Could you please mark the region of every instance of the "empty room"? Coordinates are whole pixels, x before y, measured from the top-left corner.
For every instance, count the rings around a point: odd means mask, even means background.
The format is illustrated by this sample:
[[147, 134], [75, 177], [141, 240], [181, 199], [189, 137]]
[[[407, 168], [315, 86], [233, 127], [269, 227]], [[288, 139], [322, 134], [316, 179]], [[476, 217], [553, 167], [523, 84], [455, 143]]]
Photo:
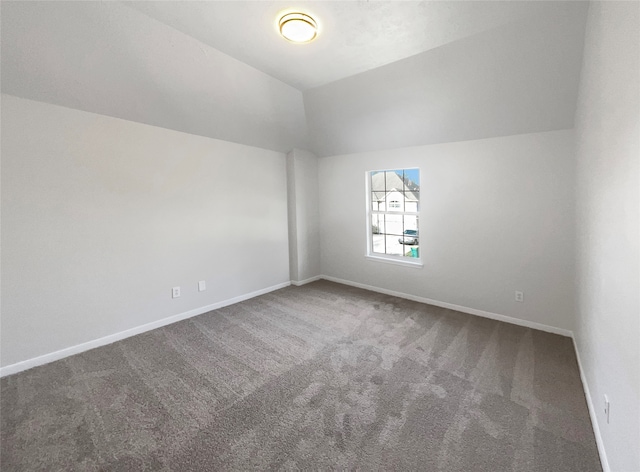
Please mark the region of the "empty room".
[[417, 470], [439, 472], [640, 472], [640, 1], [9, 1], [1, 0], [1, 169], [0, 470], [7, 471]]

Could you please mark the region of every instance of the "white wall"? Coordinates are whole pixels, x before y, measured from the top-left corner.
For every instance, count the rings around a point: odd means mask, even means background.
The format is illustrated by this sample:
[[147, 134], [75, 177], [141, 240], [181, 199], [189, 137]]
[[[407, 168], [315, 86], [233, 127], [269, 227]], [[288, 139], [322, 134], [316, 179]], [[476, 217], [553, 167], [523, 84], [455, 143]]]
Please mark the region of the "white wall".
[[[284, 154], [23, 99], [2, 94], [2, 305], [1, 362], [6, 366], [190, 310], [289, 281], [285, 158]], [[172, 286], [182, 286], [182, 298], [171, 300]], [[197, 292], [197, 281], [206, 279], [208, 291]]]
[[587, 2], [559, 2], [557, 14], [551, 16], [535, 16], [470, 36], [393, 63], [304, 92], [304, 101], [313, 150], [320, 157], [377, 150], [573, 128], [573, 123], [581, 63]]
[[41, 2], [2, 2], [2, 92], [16, 96], [252, 146], [285, 152], [294, 147], [305, 147], [308, 142], [302, 95], [300, 91], [171, 27], [127, 6], [125, 2], [105, 2], [47, 1]]
[[[359, 283], [565, 329], [571, 329], [574, 312], [573, 278], [574, 274], [573, 250], [574, 232], [573, 131], [551, 132], [329, 157], [319, 159], [322, 274]], [[366, 258], [365, 171], [405, 167], [420, 168], [421, 190], [420, 248], [424, 266], [420, 269], [377, 262]], [[525, 293], [525, 303], [514, 302], [514, 293], [518, 289]]]
[[290, 273], [292, 282], [301, 282], [320, 275], [320, 251], [318, 187], [318, 158], [311, 152], [294, 148], [287, 156], [287, 177], [288, 197]]
[[[575, 338], [604, 446], [611, 471], [640, 471], [640, 230], [639, 226], [640, 198], [639, 184], [640, 132], [640, 4], [636, 2], [595, 2], [589, 7], [583, 67], [576, 120], [577, 154], [577, 298], [578, 313]], [[610, 423], [607, 424], [603, 411], [603, 397], [606, 393], [611, 401]]]

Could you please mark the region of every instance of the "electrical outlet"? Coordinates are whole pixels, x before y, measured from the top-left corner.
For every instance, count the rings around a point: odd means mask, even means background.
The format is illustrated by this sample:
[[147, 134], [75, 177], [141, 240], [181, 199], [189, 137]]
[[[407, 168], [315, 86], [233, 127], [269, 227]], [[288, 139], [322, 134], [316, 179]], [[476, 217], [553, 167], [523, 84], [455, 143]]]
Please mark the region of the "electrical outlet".
[[206, 282], [203, 280], [198, 282], [198, 290], [201, 292], [206, 290]]
[[179, 298], [181, 295], [181, 291], [180, 287], [173, 287], [172, 290], [172, 298]]
[[606, 419], [607, 424], [609, 424], [610, 420], [610, 402], [607, 395], [605, 393], [604, 398], [604, 411]]
[[518, 302], [524, 302], [524, 293], [521, 291], [515, 291], [515, 300]]

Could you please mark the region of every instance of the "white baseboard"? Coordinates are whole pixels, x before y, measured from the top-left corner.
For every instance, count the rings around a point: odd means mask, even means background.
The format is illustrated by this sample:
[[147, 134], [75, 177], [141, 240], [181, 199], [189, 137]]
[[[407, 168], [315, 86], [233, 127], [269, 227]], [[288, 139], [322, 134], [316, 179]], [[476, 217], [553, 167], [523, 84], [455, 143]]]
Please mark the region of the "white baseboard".
[[285, 282], [270, 287], [242, 295], [175, 315], [110, 335], [30, 359], [13, 364], [0, 368], [0, 377], [3, 377], [58, 360], [92, 349], [102, 346], [161, 327], [186, 319], [217, 309], [227, 306], [289, 286], [291, 282]]
[[603, 472], [611, 472], [599, 427], [596, 412], [582, 365], [578, 348], [572, 331], [543, 324], [511, 317], [444, 302], [385, 289], [324, 275], [319, 278], [330, 281], [360, 288], [411, 300], [454, 310], [483, 317], [557, 334], [571, 338], [574, 345], [574, 348], [592, 425], [599, 454], [603, 470]]
[[295, 286], [300, 286], [313, 282], [320, 280], [323, 277], [319, 276], [316, 276], [309, 278], [299, 281], [297, 281], [291, 280], [291, 284]]
[[415, 301], [458, 311], [491, 319], [530, 328], [561, 335], [567, 337], [573, 337], [572, 331], [535, 322], [512, 317], [467, 307], [445, 302], [386, 289], [350, 281], [329, 276], [322, 275], [320, 278], [330, 281], [360, 288]]
[[334, 277], [321, 275], [298, 281], [285, 282], [253, 292], [185, 312], [94, 340], [0, 368], [0, 377], [11, 375], [25, 370], [61, 359], [124, 339], [217, 309], [224, 307], [292, 285], [301, 286], [322, 279], [411, 300], [496, 320], [566, 336], [572, 338], [590, 417], [594, 431], [597, 447], [604, 472], [610, 472], [608, 461], [598, 422], [595, 408], [582, 364], [577, 344], [572, 331], [567, 330], [529, 321], [422, 297], [350, 281]]
[[9, 375], [108, 344], [198, 315], [280, 289], [290, 285], [301, 286], [322, 279], [416, 301], [496, 320], [571, 337], [571, 331], [529, 321], [435, 300], [399, 292], [328, 276], [321, 275], [298, 281], [285, 282], [263, 289], [185, 312], [97, 339], [0, 368], [0, 378]]
[[602, 467], [604, 472], [610, 472], [611, 470], [608, 461], [604, 445], [597, 418], [596, 411], [585, 374], [582, 365], [577, 343], [573, 335], [573, 342], [582, 383], [588, 409], [595, 437], [597, 447]]

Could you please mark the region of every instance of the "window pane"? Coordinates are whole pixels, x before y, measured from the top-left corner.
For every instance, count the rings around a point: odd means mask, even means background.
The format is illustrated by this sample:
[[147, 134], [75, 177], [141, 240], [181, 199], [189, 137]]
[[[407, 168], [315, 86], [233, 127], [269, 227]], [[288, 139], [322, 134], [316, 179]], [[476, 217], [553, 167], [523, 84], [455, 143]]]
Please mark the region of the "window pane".
[[398, 170], [394, 170], [385, 172], [386, 184], [386, 191], [389, 192], [394, 190], [397, 191], [402, 192], [404, 187], [403, 180], [403, 172], [405, 172], [402, 169]]
[[406, 191], [404, 196], [405, 198], [405, 210], [403, 211], [410, 212], [419, 212], [419, 192], [415, 191]]
[[371, 193], [371, 211], [385, 211], [385, 192], [377, 192], [375, 191]]
[[420, 252], [419, 246], [415, 245], [405, 245], [404, 252], [404, 256], [406, 257], [415, 258], [419, 258], [420, 256]]
[[412, 257], [416, 258], [419, 257], [419, 236], [418, 217], [415, 215], [404, 215], [404, 232], [402, 240], [404, 247], [404, 255], [407, 257]]
[[385, 180], [385, 171], [372, 171], [371, 174], [371, 190], [378, 192], [383, 192], [383, 194], [386, 189]]
[[390, 214], [385, 215], [385, 234], [392, 234], [397, 236], [401, 236], [403, 232], [403, 215], [399, 214], [398, 215]]
[[385, 235], [386, 241], [386, 254], [393, 255], [403, 255], [403, 245], [398, 241], [403, 236], [391, 235]]
[[419, 190], [420, 186], [419, 175], [419, 169], [404, 169], [404, 176], [405, 184], [408, 190]]
[[401, 212], [404, 211], [404, 192], [400, 191], [393, 190], [387, 193], [387, 207], [388, 205], [387, 211]]
[[418, 228], [418, 216], [416, 215], [404, 215], [404, 231], [409, 230], [416, 231], [417, 234]]
[[374, 214], [373, 213], [371, 222], [372, 228], [372, 234], [378, 234], [383, 233], [385, 232], [384, 219], [384, 215]]
[[373, 234], [372, 237], [372, 252], [374, 253], [385, 254], [385, 235], [383, 234]]

